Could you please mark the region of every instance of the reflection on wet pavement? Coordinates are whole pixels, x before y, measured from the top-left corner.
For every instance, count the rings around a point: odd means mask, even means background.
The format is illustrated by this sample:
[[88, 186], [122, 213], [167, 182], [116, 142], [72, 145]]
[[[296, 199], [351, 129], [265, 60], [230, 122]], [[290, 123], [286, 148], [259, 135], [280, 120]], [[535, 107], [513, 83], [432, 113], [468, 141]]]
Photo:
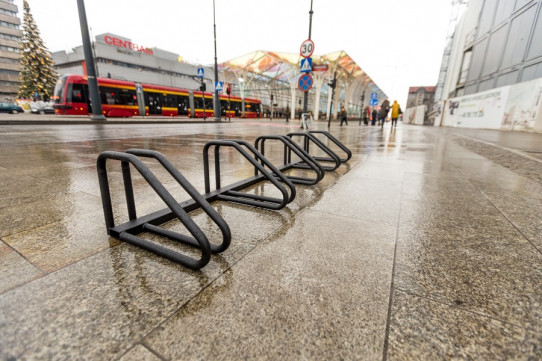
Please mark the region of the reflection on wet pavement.
[[[129, 360], [228, 359], [352, 359], [377, 360], [436, 359], [542, 359], [542, 179], [542, 163], [486, 142], [496, 139], [494, 133], [401, 126], [396, 129], [363, 126], [331, 127], [331, 132], [354, 152], [349, 163], [328, 174], [315, 186], [298, 185], [296, 199], [279, 212], [219, 201], [212, 204], [232, 228], [232, 245], [200, 271], [192, 271], [106, 235], [95, 163], [98, 154], [105, 150], [150, 149], [163, 153], [201, 193], [204, 189], [202, 146], [213, 139], [243, 139], [252, 143], [258, 135], [300, 131], [292, 122], [289, 127], [263, 121], [239, 121], [226, 124], [167, 124], [47, 126], [4, 126], [0, 147], [0, 359], [112, 359]], [[232, 183], [253, 175], [250, 165], [233, 151], [221, 150], [223, 184]], [[120, 167], [113, 163], [108, 166], [115, 222], [128, 221]], [[164, 208], [164, 204], [137, 172], [133, 172], [137, 208], [140, 215]], [[154, 162], [144, 161], [179, 202], [189, 198], [180, 186]], [[191, 216], [213, 242], [218, 242], [221, 233], [203, 212], [195, 211]], [[265, 154], [278, 165], [282, 160], [282, 146], [268, 143]], [[276, 188], [269, 184], [257, 184], [246, 191], [276, 197]], [[193, 250], [144, 233], [167, 247], [177, 247], [188, 253]], [[164, 227], [185, 233], [182, 225], [172, 220]], [[513, 145], [512, 135], [506, 135], [506, 147]], [[324, 131], [326, 123], [316, 123]]]

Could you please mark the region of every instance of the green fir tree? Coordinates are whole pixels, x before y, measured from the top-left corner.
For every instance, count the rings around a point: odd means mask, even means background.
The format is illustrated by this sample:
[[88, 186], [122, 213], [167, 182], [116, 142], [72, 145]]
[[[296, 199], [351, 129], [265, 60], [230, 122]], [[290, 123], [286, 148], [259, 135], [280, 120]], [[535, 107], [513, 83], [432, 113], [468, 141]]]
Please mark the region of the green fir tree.
[[38, 98], [47, 101], [50, 99], [53, 93], [56, 81], [58, 77], [54, 69], [54, 63], [48, 50], [42, 41], [39, 30], [32, 16], [28, 2], [24, 0], [23, 5], [24, 10], [23, 35], [20, 48], [21, 52], [21, 62], [22, 70], [20, 74], [21, 84], [17, 95], [22, 98], [34, 98], [37, 91]]

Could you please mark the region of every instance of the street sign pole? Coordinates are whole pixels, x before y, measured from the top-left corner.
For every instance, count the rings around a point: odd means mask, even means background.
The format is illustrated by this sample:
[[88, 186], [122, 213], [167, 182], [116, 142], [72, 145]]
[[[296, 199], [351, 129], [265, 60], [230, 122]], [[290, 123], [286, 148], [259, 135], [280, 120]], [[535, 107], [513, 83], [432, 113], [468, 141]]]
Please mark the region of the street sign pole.
[[[213, 0], [213, 8], [214, 42], [214, 50], [215, 54], [214, 61], [215, 70], [214, 68], [215, 78], [215, 83], [219, 81], [218, 76], [217, 53], [216, 36], [216, 32], [215, 9], [215, 0]], [[220, 122], [221, 122], [221, 107], [218, 90], [215, 87], [215, 121]]]
[[336, 84], [336, 76], [337, 72], [335, 69], [332, 82], [333, 86], [332, 87], [332, 93], [331, 98], [329, 115], [328, 120], [328, 128], [330, 127], [331, 119], [333, 114], [332, 111], [334, 96]]
[[[309, 37], [307, 38], [311, 39], [312, 18], [313, 12], [312, 8], [313, 6], [313, 0], [311, 0], [311, 7], [309, 13], [310, 17], [309, 26]], [[303, 113], [307, 113], [308, 94], [308, 91], [304, 93], [303, 108]]]
[[83, 0], [77, 0], [77, 4], [79, 13], [80, 26], [82, 35], [83, 48], [87, 71], [89, 92], [91, 104], [92, 112], [91, 120], [103, 121], [107, 118], [103, 115], [101, 102], [99, 94], [98, 84], [96, 76], [96, 69], [94, 59], [91, 48], [89, 32], [85, 8]]

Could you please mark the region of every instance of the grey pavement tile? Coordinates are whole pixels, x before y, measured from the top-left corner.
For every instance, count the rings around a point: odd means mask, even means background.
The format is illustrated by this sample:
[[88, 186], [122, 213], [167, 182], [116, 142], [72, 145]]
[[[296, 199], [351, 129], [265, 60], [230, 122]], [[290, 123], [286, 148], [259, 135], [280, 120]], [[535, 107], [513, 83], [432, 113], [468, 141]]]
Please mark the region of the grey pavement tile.
[[401, 197], [401, 183], [393, 180], [382, 180], [371, 178], [360, 178], [348, 173], [342, 177], [339, 183], [326, 191], [317, 202], [310, 206], [310, 209], [326, 213], [338, 215], [357, 219], [361, 219], [379, 224], [390, 234], [395, 234], [398, 220]]
[[396, 287], [411, 292], [436, 299], [449, 304], [457, 303], [470, 310], [507, 322], [540, 331], [542, 318], [542, 266], [542, 255], [494, 208], [474, 210], [466, 214], [462, 208], [441, 210], [422, 204], [408, 206], [402, 204], [396, 259], [395, 279]]
[[5, 236], [43, 226], [48, 224], [62, 221], [72, 217], [81, 215], [97, 209], [101, 209], [101, 201], [99, 197], [94, 196], [79, 192], [70, 194], [55, 194], [50, 197], [38, 198], [29, 203], [18, 206], [13, 206], [1, 209], [0, 214], [0, 236]]
[[162, 360], [143, 345], [137, 345], [134, 347], [120, 358], [118, 361], [158, 361]]
[[50, 223], [43, 226], [20, 232], [4, 237], [5, 242], [15, 249], [28, 260], [41, 269], [47, 272], [51, 272], [64, 267], [113, 246], [118, 245], [119, 241], [107, 235], [102, 213], [93, 212], [92, 216], [89, 214], [72, 216], [59, 222]]
[[396, 290], [393, 297], [387, 353], [385, 359], [389, 361], [402, 360], [538, 360], [542, 358], [542, 334], [533, 332], [520, 327], [479, 315], [451, 305], [444, 304]]
[[28, 282], [44, 274], [44, 272], [31, 263], [3, 242], [0, 240], [0, 272], [1, 276], [0, 281], [0, 294], [10, 289]]
[[292, 224], [286, 226], [274, 236], [251, 252], [147, 337], [143, 342], [167, 359], [216, 359], [227, 360], [250, 359], [353, 359], [380, 360], [382, 355], [393, 259], [394, 240], [387, 239], [372, 224], [335, 216], [322, 217], [322, 213], [306, 211], [297, 216]]
[[509, 196], [505, 193], [488, 192], [484, 192], [488, 198], [497, 208], [501, 212], [518, 228], [520, 232], [532, 242], [542, 254], [542, 218], [539, 211], [542, 210], [542, 198], [531, 197], [527, 196]]
[[144, 336], [205, 287], [229, 267], [219, 260], [214, 260], [200, 272], [195, 272], [126, 244], [121, 244], [17, 288], [0, 294], [0, 359], [6, 360], [11, 359], [115, 359], [124, 354]]

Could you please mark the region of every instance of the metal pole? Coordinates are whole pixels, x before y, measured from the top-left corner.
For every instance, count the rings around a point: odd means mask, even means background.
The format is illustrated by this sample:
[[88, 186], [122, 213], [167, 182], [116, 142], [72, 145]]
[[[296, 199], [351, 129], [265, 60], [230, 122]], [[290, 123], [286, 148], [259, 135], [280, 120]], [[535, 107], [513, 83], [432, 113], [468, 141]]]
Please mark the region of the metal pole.
[[[312, 8], [313, 6], [313, 0], [311, 0], [311, 7], [309, 13], [310, 17], [309, 26], [309, 37], [307, 38], [311, 39], [312, 18], [313, 12]], [[304, 91], [303, 108], [303, 113], [307, 113], [308, 94], [308, 91], [306, 91], [305, 93]]]
[[102, 108], [100, 99], [96, 74], [96, 70], [90, 40], [85, 8], [83, 0], [77, 0], [82, 37], [88, 80], [92, 112], [91, 120], [106, 120], [106, 117], [102, 113]]
[[332, 82], [333, 86], [332, 89], [332, 93], [330, 105], [330, 109], [328, 121], [328, 129], [330, 126], [332, 116], [332, 112], [333, 106], [334, 95], [336, 84], [336, 69], [334, 72], [334, 76]]
[[364, 115], [364, 111], [363, 107], [364, 103], [364, 93], [362, 90], [361, 99], [361, 104], [360, 119], [359, 124], [360, 126]]
[[216, 89], [216, 85], [219, 80], [218, 77], [217, 53], [216, 38], [216, 32], [215, 9], [215, 0], [213, 0], [213, 14], [214, 36], [214, 49], [215, 55], [214, 59], [215, 73], [215, 110], [216, 108], [215, 117], [215, 121], [220, 122], [221, 122], [221, 107], [218, 90]]
[[203, 119], [206, 120], [206, 113], [205, 96], [205, 90], [203, 90], [204, 79], [202, 77], [202, 91], [201, 89], [202, 96], [203, 114]]

